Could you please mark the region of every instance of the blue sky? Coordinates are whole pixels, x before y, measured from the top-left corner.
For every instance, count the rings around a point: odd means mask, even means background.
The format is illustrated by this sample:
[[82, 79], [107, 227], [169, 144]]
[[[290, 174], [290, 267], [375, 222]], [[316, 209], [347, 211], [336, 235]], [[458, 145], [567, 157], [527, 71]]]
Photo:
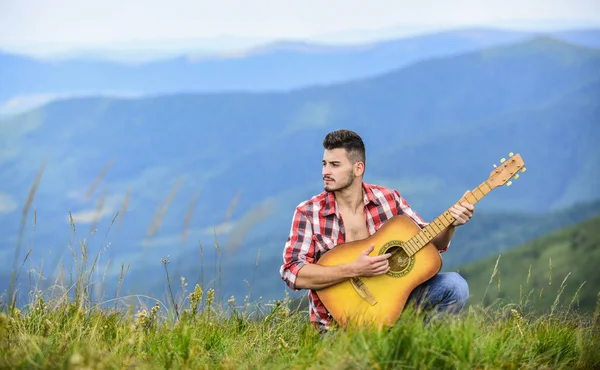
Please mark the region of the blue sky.
[[209, 50], [240, 48], [275, 39], [299, 39], [338, 42], [364, 41], [375, 38], [401, 36], [421, 31], [468, 26], [490, 25], [528, 28], [532, 26], [555, 26], [557, 21], [567, 21], [574, 25], [600, 25], [600, 0], [466, 0], [450, 1], [422, 0], [416, 1], [394, 0], [305, 0], [301, 1], [283, 0], [211, 0], [130, 0], [126, 1], [110, 0], [95, 1], [77, 0], [0, 0], [0, 50], [51, 53], [85, 49], [136, 48], [167, 49], [185, 48], [191, 45]]

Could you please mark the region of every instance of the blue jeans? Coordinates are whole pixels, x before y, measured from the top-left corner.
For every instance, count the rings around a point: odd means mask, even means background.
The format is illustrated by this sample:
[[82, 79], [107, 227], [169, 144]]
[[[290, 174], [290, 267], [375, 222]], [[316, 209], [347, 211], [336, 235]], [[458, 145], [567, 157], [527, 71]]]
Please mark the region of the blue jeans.
[[406, 304], [413, 304], [419, 309], [427, 311], [432, 310], [432, 313], [444, 313], [456, 314], [464, 307], [469, 297], [469, 289], [466, 280], [456, 272], [449, 272], [445, 273], [439, 273], [427, 281], [416, 287], [411, 293]]

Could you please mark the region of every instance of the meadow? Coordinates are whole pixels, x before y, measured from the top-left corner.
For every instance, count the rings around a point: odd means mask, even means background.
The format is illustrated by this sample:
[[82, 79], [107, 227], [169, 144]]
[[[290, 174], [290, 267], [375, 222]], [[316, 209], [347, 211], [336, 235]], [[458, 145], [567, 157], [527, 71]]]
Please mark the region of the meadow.
[[[31, 285], [28, 304], [17, 307], [3, 294], [0, 317], [0, 368], [97, 369], [148, 368], [207, 369], [302, 369], [306, 368], [349, 369], [447, 368], [508, 369], [590, 369], [600, 367], [600, 294], [593, 312], [579, 312], [576, 303], [577, 295], [555, 300], [550, 308], [541, 314], [528, 298], [519, 302], [496, 300], [488, 304], [473, 302], [457, 316], [429, 316], [425, 321], [425, 313], [408, 306], [395, 327], [383, 330], [350, 327], [336, 330], [322, 338], [309, 322], [306, 306], [286, 296], [280, 300], [268, 301], [231, 298], [223, 303], [210, 285], [189, 287], [183, 276], [175, 283], [169, 275], [169, 260], [162, 260], [169, 293], [168, 301], [141, 295], [118, 296], [98, 301], [93, 299], [93, 273], [96, 260], [90, 260], [84, 243], [74, 254], [76, 269], [69, 274], [61, 274], [50, 288], [44, 291]], [[487, 287], [495, 291], [495, 267]]]

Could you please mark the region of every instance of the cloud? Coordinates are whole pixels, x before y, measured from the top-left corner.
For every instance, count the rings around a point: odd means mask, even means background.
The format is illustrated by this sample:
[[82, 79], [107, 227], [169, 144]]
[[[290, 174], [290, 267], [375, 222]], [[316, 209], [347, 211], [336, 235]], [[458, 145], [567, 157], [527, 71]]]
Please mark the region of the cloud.
[[0, 214], [7, 214], [12, 212], [17, 209], [18, 205], [16, 201], [11, 195], [4, 193], [0, 193]]
[[[72, 214], [73, 220], [75, 225], [80, 224], [90, 224], [98, 222], [102, 219], [107, 216], [114, 216], [115, 211], [114, 213], [112, 209], [105, 208], [100, 210], [93, 209], [76, 212]], [[69, 216], [67, 216], [67, 221], [70, 222]]]
[[323, 35], [336, 35], [353, 34], [355, 38], [375, 30], [429, 28], [488, 25], [511, 21], [588, 20], [599, 21], [597, 0], [580, 0], [562, 1], [532, 0], [525, 2], [514, 0], [464, 0], [452, 2], [436, 0], [409, 1], [405, 0], [340, 0], [320, 1], [224, 0], [220, 1], [198, 0], [174, 0], [170, 2], [147, 0], [83, 2], [75, 0], [58, 0], [52, 1], [0, 1], [0, 47], [7, 49], [29, 47], [40, 49], [59, 46], [65, 51], [74, 48], [96, 48], [110, 46], [115, 50], [141, 46], [153, 49], [187, 45], [216, 50], [275, 39], [324, 39]]
[[60, 94], [33, 94], [27, 95], [15, 96], [3, 102], [0, 102], [0, 116], [16, 114], [24, 112], [38, 107], [60, 98]]

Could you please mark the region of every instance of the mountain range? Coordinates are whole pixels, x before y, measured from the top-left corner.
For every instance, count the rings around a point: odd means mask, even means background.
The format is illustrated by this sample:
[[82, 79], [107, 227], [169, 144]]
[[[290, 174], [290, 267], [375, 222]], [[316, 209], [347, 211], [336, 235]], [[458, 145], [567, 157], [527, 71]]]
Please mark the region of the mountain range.
[[[551, 38], [542, 37], [443, 57], [430, 58], [371, 77], [322, 86], [314, 86], [286, 91], [181, 93], [140, 98], [87, 97], [67, 99], [0, 120], [0, 158], [2, 165], [0, 195], [0, 254], [11, 263], [22, 224], [20, 210], [25, 205], [38, 170], [43, 171], [28, 213], [24, 214], [25, 226], [19, 262], [32, 247], [28, 262], [34, 271], [43, 258], [46, 277], [54, 276], [56, 267], [84, 242], [90, 255], [101, 253], [100, 263], [112, 262], [105, 272], [112, 278], [118, 275], [121, 261], [131, 261], [134, 282], [157, 280], [163, 257], [185, 265], [185, 271], [171, 262], [175, 275], [199, 274], [199, 250], [211, 266], [221, 255], [229, 268], [223, 272], [240, 284], [253, 276], [240, 273], [239, 263], [253, 264], [259, 253], [262, 260], [279, 259], [295, 205], [322, 190], [319, 166], [322, 154], [321, 140], [328, 131], [343, 127], [359, 131], [367, 145], [366, 181], [395, 187], [425, 219], [433, 219], [469, 190], [486, 180], [497, 163], [510, 152], [521, 153], [528, 170], [509, 188], [496, 189], [477, 206], [482, 214], [525, 212], [541, 214], [600, 198], [600, 180], [597, 175], [600, 153], [597, 145], [600, 101], [600, 50]], [[267, 276], [278, 277], [271, 263]], [[267, 286], [284, 291], [270, 280]]]
[[574, 44], [596, 47], [600, 45], [599, 29], [547, 32], [513, 31], [479, 28], [473, 28], [422, 34], [410, 37], [359, 44], [322, 44], [294, 41], [283, 41], [254, 48], [219, 54], [192, 54], [141, 63], [122, 63], [91, 59], [69, 59], [63, 60], [35, 59], [31, 57], [0, 52], [0, 113], [18, 112], [50, 100], [84, 95], [141, 96], [191, 92], [256, 91], [288, 90], [317, 85], [325, 85], [374, 76], [424, 60], [475, 51], [485, 47], [505, 45], [534, 38], [541, 34]]

